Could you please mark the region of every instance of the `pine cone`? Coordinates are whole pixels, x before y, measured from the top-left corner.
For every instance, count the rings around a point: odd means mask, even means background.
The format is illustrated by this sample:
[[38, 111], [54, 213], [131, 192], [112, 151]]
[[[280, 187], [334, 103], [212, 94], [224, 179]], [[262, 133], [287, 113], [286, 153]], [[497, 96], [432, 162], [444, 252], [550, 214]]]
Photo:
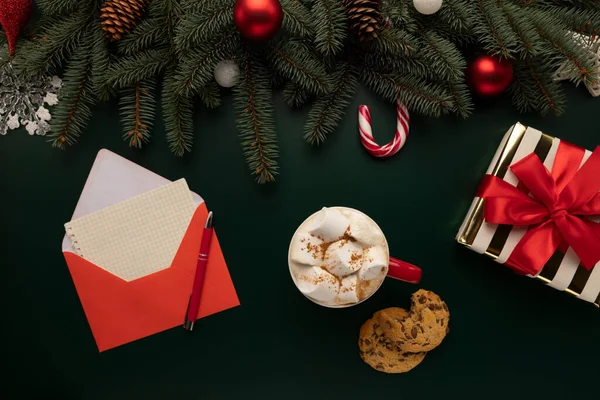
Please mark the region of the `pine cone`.
[[106, 33], [106, 39], [114, 41], [121, 39], [124, 34], [133, 30], [138, 22], [143, 16], [149, 0], [106, 0], [101, 9], [101, 13], [100, 17], [102, 28]]
[[361, 42], [369, 42], [376, 38], [380, 27], [381, 17], [379, 0], [344, 0], [344, 4], [346, 8], [346, 13], [348, 17], [350, 27], [354, 32]]

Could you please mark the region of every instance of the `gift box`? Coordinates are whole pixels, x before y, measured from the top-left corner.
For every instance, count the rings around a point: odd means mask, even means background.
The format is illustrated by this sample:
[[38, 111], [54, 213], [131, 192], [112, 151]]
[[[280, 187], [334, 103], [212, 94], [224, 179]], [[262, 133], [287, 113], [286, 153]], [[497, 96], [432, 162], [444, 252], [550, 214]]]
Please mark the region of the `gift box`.
[[556, 289], [567, 292], [583, 300], [600, 306], [600, 146], [593, 152], [578, 147], [517, 122], [505, 135], [489, 167], [457, 236], [458, 242], [479, 253], [484, 254], [522, 274], [540, 280]]

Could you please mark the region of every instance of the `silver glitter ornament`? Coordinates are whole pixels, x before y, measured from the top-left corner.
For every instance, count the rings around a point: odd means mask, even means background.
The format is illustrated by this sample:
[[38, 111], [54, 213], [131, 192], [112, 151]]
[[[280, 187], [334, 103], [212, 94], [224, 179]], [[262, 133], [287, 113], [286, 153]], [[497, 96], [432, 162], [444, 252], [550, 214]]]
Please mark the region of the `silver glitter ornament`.
[[30, 135], [45, 135], [50, 129], [49, 123], [51, 116], [50, 112], [44, 105], [52, 106], [58, 104], [58, 92], [63, 82], [56, 76], [48, 76], [25, 80], [18, 77], [15, 73], [12, 63], [8, 58], [5, 49], [0, 49], [0, 135], [6, 135], [9, 129], [13, 130], [23, 126]]
[[232, 60], [225, 60], [218, 63], [215, 68], [214, 72], [214, 76], [215, 80], [221, 87], [228, 88], [232, 87], [236, 84], [240, 71], [238, 65]]

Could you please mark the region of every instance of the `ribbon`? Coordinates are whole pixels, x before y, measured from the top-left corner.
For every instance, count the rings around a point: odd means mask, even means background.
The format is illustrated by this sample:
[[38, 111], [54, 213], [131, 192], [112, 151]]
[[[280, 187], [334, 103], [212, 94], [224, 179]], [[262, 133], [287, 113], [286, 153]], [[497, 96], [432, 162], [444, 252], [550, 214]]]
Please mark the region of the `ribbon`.
[[518, 188], [495, 176], [486, 175], [476, 195], [484, 199], [484, 218], [488, 223], [530, 227], [527, 232], [510, 256], [506, 263], [522, 274], [537, 275], [556, 251], [571, 246], [581, 260], [581, 265], [590, 271], [600, 260], [600, 225], [584, 217], [600, 215], [600, 146], [597, 147], [585, 164], [581, 167], [585, 154], [585, 150], [561, 140], [551, 174], [538, 156], [533, 153], [509, 167], [521, 182]]

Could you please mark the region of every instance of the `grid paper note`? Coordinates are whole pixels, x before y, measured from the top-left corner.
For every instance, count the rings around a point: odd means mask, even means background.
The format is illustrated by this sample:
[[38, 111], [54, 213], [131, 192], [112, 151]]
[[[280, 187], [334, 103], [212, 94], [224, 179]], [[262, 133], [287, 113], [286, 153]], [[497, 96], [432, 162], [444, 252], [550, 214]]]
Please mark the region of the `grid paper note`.
[[127, 281], [131, 281], [167, 268], [171, 265], [196, 208], [184, 178], [174, 182], [93, 213], [74, 220], [65, 225], [67, 234], [71, 239], [75, 253], [105, 270]]

